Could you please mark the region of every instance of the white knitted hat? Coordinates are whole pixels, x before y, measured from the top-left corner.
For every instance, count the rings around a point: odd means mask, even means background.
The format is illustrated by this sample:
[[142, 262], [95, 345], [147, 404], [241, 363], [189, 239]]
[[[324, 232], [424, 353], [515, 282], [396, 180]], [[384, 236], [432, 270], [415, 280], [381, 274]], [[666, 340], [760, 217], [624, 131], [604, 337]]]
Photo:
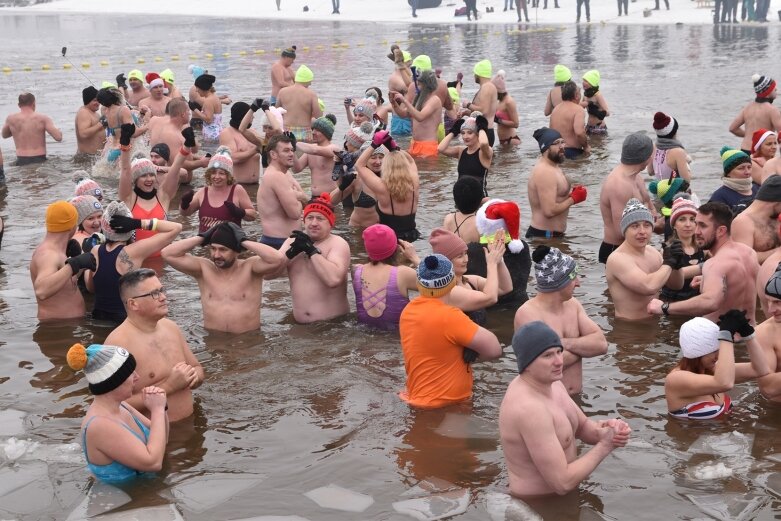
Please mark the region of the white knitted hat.
[[719, 349], [719, 326], [713, 322], [703, 317], [695, 317], [682, 325], [679, 334], [679, 342], [684, 357], [690, 359], [698, 358], [714, 352]]

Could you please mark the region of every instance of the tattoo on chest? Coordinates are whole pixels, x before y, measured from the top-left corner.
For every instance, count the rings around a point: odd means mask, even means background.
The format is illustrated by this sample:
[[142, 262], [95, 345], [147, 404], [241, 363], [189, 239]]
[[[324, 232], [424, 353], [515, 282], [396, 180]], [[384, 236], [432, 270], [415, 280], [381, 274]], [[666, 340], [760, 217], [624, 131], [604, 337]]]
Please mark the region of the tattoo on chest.
[[130, 271], [134, 269], [134, 264], [132, 260], [124, 249], [119, 253], [118, 259], [122, 265], [127, 267], [127, 271]]

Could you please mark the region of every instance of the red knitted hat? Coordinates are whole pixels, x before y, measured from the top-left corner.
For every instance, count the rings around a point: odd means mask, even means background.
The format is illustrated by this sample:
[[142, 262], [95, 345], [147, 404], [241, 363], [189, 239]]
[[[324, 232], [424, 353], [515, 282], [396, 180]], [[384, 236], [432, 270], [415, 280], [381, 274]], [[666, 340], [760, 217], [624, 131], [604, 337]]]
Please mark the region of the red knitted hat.
[[324, 191], [320, 196], [314, 199], [304, 208], [303, 213], [304, 219], [310, 212], [317, 212], [325, 216], [332, 227], [335, 222], [335, 215], [332, 208], [330, 194]]

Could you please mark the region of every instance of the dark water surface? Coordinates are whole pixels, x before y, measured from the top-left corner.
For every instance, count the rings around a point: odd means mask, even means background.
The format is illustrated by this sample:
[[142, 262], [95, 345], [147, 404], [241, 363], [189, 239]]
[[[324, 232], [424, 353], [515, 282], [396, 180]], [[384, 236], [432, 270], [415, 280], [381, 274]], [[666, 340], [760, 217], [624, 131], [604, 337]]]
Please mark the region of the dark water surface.
[[[779, 411], [766, 405], [753, 385], [740, 385], [731, 393], [738, 406], [726, 421], [685, 424], [666, 418], [662, 379], [677, 360], [677, 319], [631, 323], [615, 321], [596, 253], [602, 232], [597, 200], [600, 181], [619, 160], [621, 140], [630, 131], [651, 129], [652, 114], [660, 109], [680, 120], [680, 137], [692, 157], [696, 191], [704, 198], [719, 185], [719, 147], [740, 144], [726, 129], [737, 110], [752, 97], [752, 73], [777, 74], [772, 58], [781, 36], [777, 27], [725, 26], [587, 26], [516, 31], [516, 26], [411, 26], [374, 23], [285, 23], [261, 21], [120, 16], [0, 15], [3, 44], [0, 65], [14, 71], [0, 76], [0, 117], [15, 111], [16, 95], [27, 88], [38, 96], [38, 110], [51, 115], [65, 134], [65, 142], [48, 146], [51, 160], [41, 167], [6, 167], [8, 185], [0, 189], [0, 213], [7, 225], [0, 261], [0, 442], [0, 517], [32, 520], [78, 518], [85, 514], [74, 511], [90, 490], [127, 509], [175, 504], [187, 520], [234, 519], [265, 515], [296, 515], [310, 520], [409, 519], [391, 506], [421, 480], [437, 478], [469, 491], [469, 506], [459, 519], [490, 519], [488, 498], [507, 489], [507, 477], [498, 440], [498, 407], [516, 365], [508, 346], [504, 359], [475, 366], [475, 395], [471, 408], [415, 413], [396, 397], [405, 380], [398, 337], [357, 328], [353, 316], [307, 327], [293, 324], [287, 281], [266, 283], [262, 333], [231, 336], [204, 331], [195, 281], [168, 268], [164, 275], [172, 313], [206, 370], [208, 379], [196, 393], [195, 418], [173, 427], [165, 468], [159, 477], [116, 490], [92, 484], [77, 446], [80, 421], [89, 402], [86, 383], [65, 366], [65, 352], [72, 342], [102, 342], [110, 330], [87, 321], [39, 325], [27, 267], [33, 247], [42, 239], [45, 205], [72, 194], [75, 142], [73, 119], [87, 81], [75, 70], [62, 70], [61, 46], [69, 46], [68, 57], [97, 83], [139, 66], [143, 71], [172, 68], [183, 91], [190, 85], [187, 63], [206, 65], [218, 78], [217, 89], [244, 101], [269, 92], [268, 67], [280, 48], [296, 43], [300, 49], [298, 61], [315, 70], [314, 88], [340, 119], [336, 137], [346, 130], [341, 100], [375, 84], [384, 89], [392, 66], [385, 57], [389, 43], [398, 40], [415, 55], [426, 52], [449, 80], [486, 56], [507, 72], [507, 86], [519, 104], [523, 145], [515, 151], [497, 150], [489, 193], [521, 203], [524, 230], [529, 220], [525, 181], [538, 154], [530, 133], [547, 120], [541, 115], [554, 63], [567, 63], [578, 77], [591, 67], [601, 70], [603, 90], [613, 114], [608, 120], [611, 136], [595, 144], [592, 159], [566, 165], [567, 174], [590, 189], [588, 202], [572, 208], [568, 238], [559, 245], [579, 261], [584, 283], [577, 294], [589, 314], [608, 332], [609, 354], [584, 362], [584, 391], [579, 401], [589, 416], [621, 415], [634, 430], [631, 446], [613, 453], [574, 494], [531, 504], [546, 519], [691, 519], [706, 516], [687, 496], [713, 503], [707, 513], [717, 519], [777, 519], [779, 508]], [[445, 158], [420, 164], [423, 189], [417, 223], [426, 236], [452, 207], [450, 190], [455, 177], [455, 161]], [[373, 502], [362, 514], [322, 508], [302, 494], [332, 484], [373, 497]], [[512, 311], [490, 315], [490, 326], [506, 345], [512, 334]], [[696, 478], [700, 467], [720, 462], [732, 470], [732, 477], [710, 480]], [[365, 261], [359, 237], [340, 217], [337, 231], [350, 241], [356, 263]], [[13, 463], [5, 456], [19, 439], [38, 443]], [[1, 142], [7, 166], [14, 158], [10, 139]], [[344, 507], [358, 507], [334, 490], [328, 494]], [[116, 191], [116, 178], [99, 178], [111, 196]], [[185, 220], [186, 236], [198, 229], [194, 218]], [[259, 236], [259, 224], [250, 223], [248, 233]], [[254, 202], [257, 187], [247, 188]], [[475, 91], [467, 81], [466, 96]]]

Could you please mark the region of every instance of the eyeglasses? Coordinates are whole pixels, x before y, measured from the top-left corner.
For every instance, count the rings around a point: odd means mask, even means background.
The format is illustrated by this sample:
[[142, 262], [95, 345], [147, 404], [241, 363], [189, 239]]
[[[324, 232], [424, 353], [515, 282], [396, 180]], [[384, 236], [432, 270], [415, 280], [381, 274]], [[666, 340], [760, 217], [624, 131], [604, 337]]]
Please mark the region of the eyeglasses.
[[150, 297], [154, 300], [159, 301], [162, 295], [166, 295], [166, 290], [161, 287], [145, 294], [140, 295], [128, 298], [128, 300], [132, 299], [136, 299], [146, 297]]

